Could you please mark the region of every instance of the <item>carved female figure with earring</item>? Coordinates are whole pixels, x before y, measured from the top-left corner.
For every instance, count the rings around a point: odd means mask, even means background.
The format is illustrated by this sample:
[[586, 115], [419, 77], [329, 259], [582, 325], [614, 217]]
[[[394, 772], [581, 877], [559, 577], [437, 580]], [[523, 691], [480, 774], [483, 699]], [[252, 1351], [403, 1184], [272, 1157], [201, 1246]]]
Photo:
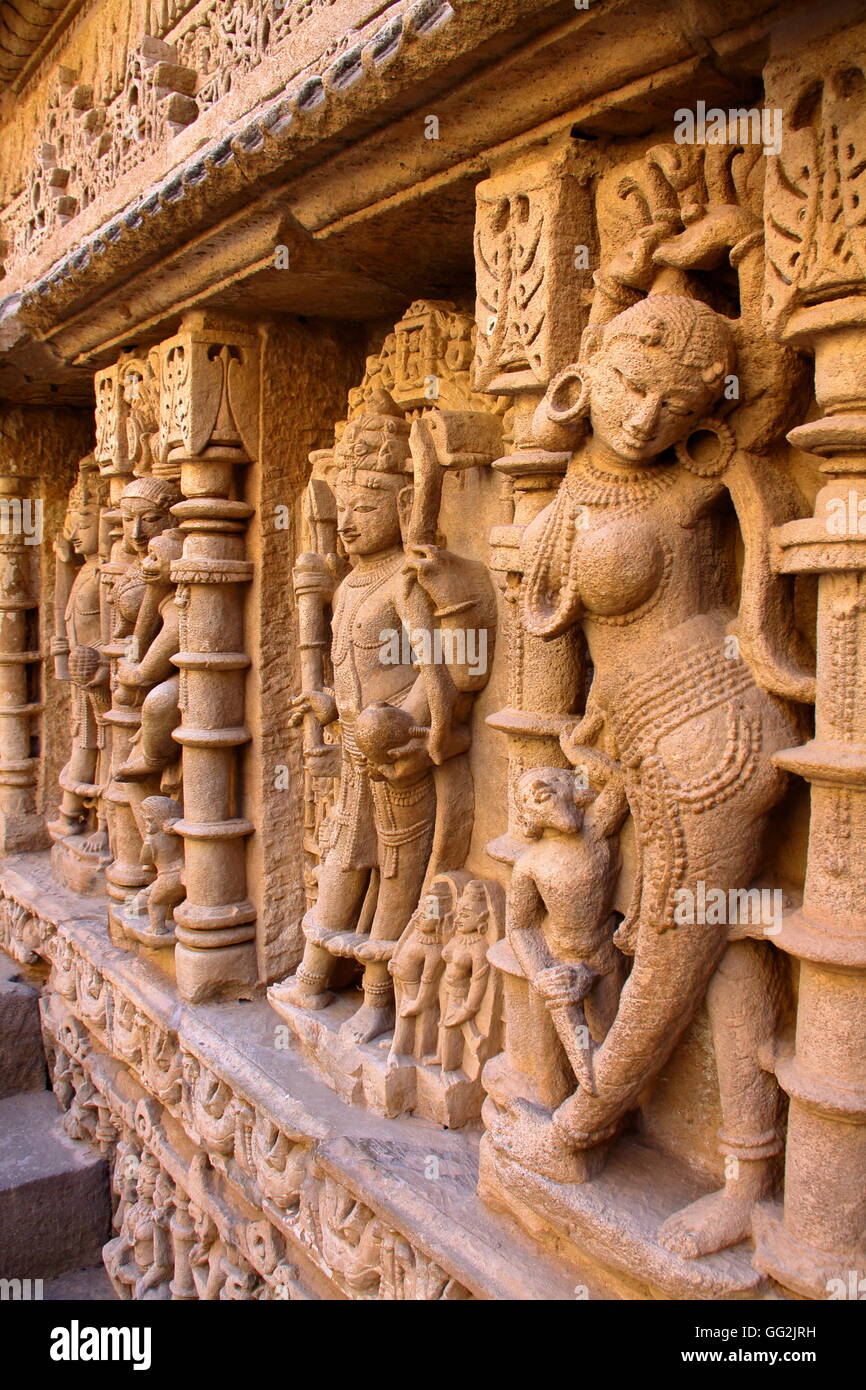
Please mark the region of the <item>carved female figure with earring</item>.
[[[784, 504], [781, 485], [714, 411], [737, 363], [733, 324], [693, 295], [682, 275], [674, 293], [635, 294], [597, 273], [599, 313], [584, 335], [580, 361], [553, 380], [541, 409], [556, 426], [590, 425], [553, 503], [527, 528], [522, 620], [528, 634], [547, 641], [576, 629], [593, 665], [593, 680], [584, 716], [562, 743], [572, 764], [580, 764], [582, 748], [601, 748], [620, 763], [638, 840], [639, 861], [631, 907], [614, 940], [635, 959], [613, 1022], [594, 1058], [595, 1094], [582, 1085], [551, 1115], [525, 1104], [516, 1122], [493, 1131], [493, 1144], [519, 1162], [558, 1181], [574, 1181], [574, 1153], [608, 1141], [670, 1055], [703, 997], [728, 944], [726, 929], [674, 919], [675, 894], [699, 882], [725, 890], [748, 887], [761, 866], [768, 813], [784, 793], [784, 775], [773, 763], [773, 753], [801, 740], [796, 719], [786, 699], [808, 700], [811, 692], [767, 557], [766, 534]], [[729, 208], [703, 229], [702, 265], [743, 233]], [[645, 230], [625, 261], [658, 267], [668, 226]], [[743, 1239], [742, 1210], [731, 1228], [710, 1237], [703, 1250]], [[767, 1158], [780, 1146], [776, 1131], [756, 1146], [743, 1139], [743, 1152]], [[735, 521], [744, 539], [745, 560], [738, 577]], [[667, 265], [680, 265], [675, 237]]]
[[[58, 547], [58, 575], [64, 567], [71, 573], [71, 556], [83, 556], [83, 563], [74, 573], [58, 613], [58, 630], [51, 643], [59, 678], [72, 681], [72, 735], [70, 755], [60, 777], [63, 794], [57, 817], [48, 828], [56, 840], [85, 828], [89, 817], [88, 806], [96, 806], [96, 828], [84, 838], [84, 852], [97, 856], [107, 851], [108, 841], [103, 807], [97, 805], [100, 779], [99, 762], [103, 755], [104, 735], [100, 718], [109, 705], [109, 667], [99, 649], [102, 634], [99, 565], [101, 515], [107, 501], [107, 488], [99, 474], [93, 456], [86, 457], [80, 465], [78, 479], [70, 497], [64, 538]], [[58, 583], [58, 591], [64, 596], [63, 583]]]

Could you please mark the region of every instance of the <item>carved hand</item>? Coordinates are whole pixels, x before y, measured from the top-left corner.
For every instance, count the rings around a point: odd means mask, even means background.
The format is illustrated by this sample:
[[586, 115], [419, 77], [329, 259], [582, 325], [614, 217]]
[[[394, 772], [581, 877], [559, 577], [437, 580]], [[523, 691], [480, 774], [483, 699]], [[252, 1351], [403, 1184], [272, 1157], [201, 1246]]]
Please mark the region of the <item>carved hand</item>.
[[661, 218], [640, 229], [632, 239], [605, 268], [611, 279], [635, 290], [648, 290], [651, 286], [658, 269], [654, 258], [656, 249], [665, 237], [669, 237], [677, 221], [672, 214], [670, 218]]
[[329, 692], [318, 691], [304, 693], [293, 698], [288, 721], [289, 727], [298, 727], [306, 715], [311, 714], [317, 719], [320, 724], [325, 725], [335, 722], [339, 716], [334, 698]]
[[584, 715], [575, 725], [563, 730], [560, 737], [560, 747], [574, 768], [580, 766], [585, 762], [584, 752], [596, 742], [604, 726], [604, 716], [602, 710], [589, 704]]
[[116, 673], [118, 682], [123, 685], [132, 686], [139, 684], [141, 680], [140, 668], [138, 664], [129, 661], [125, 659], [120, 659], [117, 664]]
[[749, 235], [760, 230], [760, 221], [747, 209], [734, 204], [719, 204], [705, 208], [695, 204], [684, 212], [684, 221], [688, 224], [683, 232], [661, 243], [654, 252], [653, 259], [655, 265], [666, 265], [685, 270], [694, 269], [712, 269], [717, 267], [731, 249]]
[[555, 966], [538, 972], [533, 979], [532, 983], [537, 992], [544, 998], [548, 1005], [561, 1005], [569, 996], [573, 1000], [584, 997], [595, 978], [594, 974], [584, 966], [573, 967], [569, 966]]
[[469, 1021], [473, 1015], [473, 1011], [464, 1006], [463, 1008], [449, 1011], [443, 1019], [443, 1027], [456, 1027], [461, 1026]]
[[404, 590], [408, 594], [413, 583], [417, 583], [432, 597], [431, 591], [443, 569], [440, 548], [433, 544], [415, 544], [407, 546], [407, 558], [403, 566]]

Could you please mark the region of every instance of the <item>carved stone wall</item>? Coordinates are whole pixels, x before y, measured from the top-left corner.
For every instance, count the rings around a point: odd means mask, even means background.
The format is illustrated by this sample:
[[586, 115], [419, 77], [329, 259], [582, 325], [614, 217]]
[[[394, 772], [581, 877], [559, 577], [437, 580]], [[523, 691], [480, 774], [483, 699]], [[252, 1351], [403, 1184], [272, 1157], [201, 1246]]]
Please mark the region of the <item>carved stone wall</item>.
[[[246, 626], [253, 663], [247, 702], [254, 743], [246, 755], [245, 780], [250, 789], [257, 831], [249, 850], [254, 864], [250, 875], [262, 928], [258, 939], [261, 978], [280, 979], [299, 960], [302, 949], [300, 922], [305, 908], [303, 881], [297, 870], [303, 854], [303, 803], [296, 793], [302, 774], [300, 741], [288, 731], [289, 703], [299, 687], [300, 673], [296, 641], [292, 569], [301, 545], [302, 508], [311, 451], [327, 443], [333, 417], [341, 411], [348, 387], [360, 372], [363, 348], [353, 333], [301, 324], [272, 326], [263, 342], [262, 393], [271, 423], [263, 439], [261, 460], [251, 466], [249, 482], [261, 499], [250, 528], [250, 548], [257, 557], [256, 571], [247, 596]], [[298, 401], [298, 410], [283, 410], [286, 401]]]
[[59, 246], [65, 226], [81, 227], [90, 208], [111, 201], [122, 208], [125, 198], [118, 194], [140, 168], [139, 182], [165, 175], [188, 149], [176, 149], [176, 138], [194, 125], [200, 141], [251, 109], [250, 84], [258, 101], [293, 85], [300, 103], [316, 105], [324, 82], [337, 90], [360, 74], [362, 50], [366, 65], [386, 63], [406, 32], [423, 31], [448, 17], [449, 5], [345, 0], [335, 12], [335, 0], [254, 0], [237, 5], [218, 0], [205, 7], [186, 2], [163, 6], [148, 0], [124, 0], [119, 6], [93, 6], [71, 33], [60, 35], [48, 76], [15, 84], [26, 89], [0, 182], [0, 215], [8, 274], [32, 265], [44, 248]]
[[[630, 6], [339, 2], [92, 3], [36, 25], [7, 61], [0, 31], [0, 135], [13, 92], [24, 104], [0, 179], [9, 296], [0, 303], [0, 385], [92, 395], [92, 412], [0, 402], [0, 945], [43, 983], [43, 1029], [66, 1128], [109, 1158], [115, 1216], [104, 1260], [119, 1298], [445, 1300], [522, 1298], [823, 1299], [853, 1271], [866, 1282], [862, 627], [864, 468], [862, 166], [866, 27], [852, 9], [785, 17], [760, 3], [672, 5], [637, 33]], [[147, 249], [141, 209], [170, 211]]]

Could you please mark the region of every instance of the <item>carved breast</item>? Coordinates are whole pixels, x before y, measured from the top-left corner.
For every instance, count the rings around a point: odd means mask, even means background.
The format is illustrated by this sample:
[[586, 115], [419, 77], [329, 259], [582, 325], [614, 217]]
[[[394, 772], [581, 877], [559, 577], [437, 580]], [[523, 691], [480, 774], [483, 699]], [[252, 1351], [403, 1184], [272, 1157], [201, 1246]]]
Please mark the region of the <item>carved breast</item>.
[[575, 579], [588, 616], [617, 617], [628, 615], [646, 603], [657, 592], [665, 573], [666, 552], [658, 536], [658, 527], [651, 523], [642, 523], [633, 516], [614, 520], [578, 534], [578, 551]]
[[[334, 616], [332, 654], [335, 670], [339, 669], [351, 656], [354, 667], [358, 672], [378, 672], [385, 665], [400, 665], [393, 660], [397, 652], [391, 637], [393, 633], [399, 638], [402, 626], [392, 592], [394, 581], [385, 585], [378, 585], [369, 589], [358, 589], [345, 585], [341, 589]], [[404, 654], [402, 644], [398, 644], [400, 656]]]

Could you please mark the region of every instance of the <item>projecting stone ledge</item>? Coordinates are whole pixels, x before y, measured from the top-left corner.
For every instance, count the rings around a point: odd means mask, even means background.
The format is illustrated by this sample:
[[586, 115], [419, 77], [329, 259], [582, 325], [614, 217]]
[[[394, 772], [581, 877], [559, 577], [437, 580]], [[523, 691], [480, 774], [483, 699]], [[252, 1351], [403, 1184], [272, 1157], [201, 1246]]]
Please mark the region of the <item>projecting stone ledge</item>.
[[[159, 967], [112, 944], [100, 905], [53, 883], [47, 854], [7, 860], [1, 875], [0, 943], [6, 950], [49, 961], [52, 967], [43, 1002], [43, 1022], [55, 1086], [76, 1131], [109, 1149], [116, 1190], [132, 1177], [160, 1194], [173, 1189], [174, 1207], [215, 1232], [223, 1263], [244, 1271], [233, 1296], [312, 1298], [568, 1300], [584, 1290], [597, 1297], [621, 1296], [589, 1272], [538, 1253], [511, 1221], [488, 1210], [477, 1197], [478, 1132], [452, 1131], [413, 1116], [394, 1122], [346, 1104], [312, 1074], [287, 1030], [263, 999], [189, 1007], [178, 998], [171, 979]], [[119, 1293], [128, 1274], [117, 1238], [106, 1247], [106, 1263]], [[216, 1296], [188, 1282], [174, 1270], [172, 1297]]]
[[[528, 1300], [635, 1297], [756, 1298], [768, 1291], [767, 1281], [754, 1271], [746, 1248], [691, 1262], [659, 1251], [654, 1238], [661, 1221], [698, 1193], [695, 1178], [655, 1171], [660, 1159], [637, 1143], [597, 1181], [568, 1188], [538, 1178], [534, 1201], [567, 1217], [574, 1241], [555, 1252], [538, 1248], [529, 1208], [506, 1195], [500, 1159], [488, 1155], [480, 1166], [485, 1203], [479, 1199], [478, 1130], [451, 1131], [415, 1116], [393, 1121], [347, 1103], [312, 1073], [295, 1038], [262, 999], [191, 1007], [179, 1000], [170, 977], [144, 956], [133, 956], [112, 944], [98, 904], [53, 884], [45, 854], [9, 860], [2, 874], [4, 948], [22, 945], [52, 963], [43, 1011], [56, 1088], [87, 1133], [87, 1109], [101, 1103], [114, 1134], [115, 1185], [118, 1160], [153, 1161], [153, 1183], [170, 1182], [195, 1214], [205, 1213], [234, 1264], [251, 1268], [263, 1284], [256, 1297], [319, 1297]], [[627, 1271], [636, 1266], [646, 1271], [640, 1291]], [[69, 1095], [76, 1071], [87, 1083]]]

